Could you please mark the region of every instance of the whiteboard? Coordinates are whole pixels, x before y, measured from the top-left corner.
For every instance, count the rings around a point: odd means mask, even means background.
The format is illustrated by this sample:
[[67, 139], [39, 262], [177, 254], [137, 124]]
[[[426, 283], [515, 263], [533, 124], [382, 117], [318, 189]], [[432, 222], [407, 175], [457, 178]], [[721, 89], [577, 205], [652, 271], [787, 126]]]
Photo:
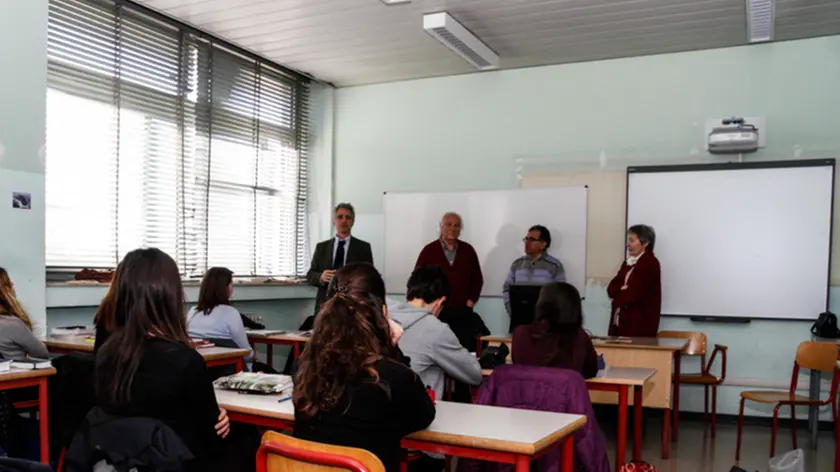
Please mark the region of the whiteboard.
[[813, 319], [827, 308], [834, 177], [834, 160], [695, 166], [683, 171], [680, 166], [654, 168], [653, 172], [642, 168], [628, 169], [627, 225], [642, 223], [654, 226], [656, 234], [655, 252], [662, 266], [662, 314], [790, 319]]
[[405, 286], [422, 248], [430, 242], [439, 238], [439, 223], [445, 212], [454, 211], [463, 217], [461, 239], [474, 247], [478, 255], [484, 279], [483, 296], [501, 296], [504, 281], [514, 260], [524, 255], [524, 244], [522, 240], [531, 226], [540, 224], [548, 228], [552, 236], [552, 243], [548, 252], [562, 262], [568, 281], [583, 293], [586, 277], [587, 187], [558, 187], [552, 188], [438, 193], [386, 193], [383, 198], [385, 225], [384, 277], [389, 293], [405, 293]]

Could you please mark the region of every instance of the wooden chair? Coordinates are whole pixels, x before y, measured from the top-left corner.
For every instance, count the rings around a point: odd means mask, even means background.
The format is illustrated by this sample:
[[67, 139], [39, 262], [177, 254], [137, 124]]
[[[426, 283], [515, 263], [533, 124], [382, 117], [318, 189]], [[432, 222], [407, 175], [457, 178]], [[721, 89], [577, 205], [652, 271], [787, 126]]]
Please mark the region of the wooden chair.
[[[689, 344], [680, 352], [680, 356], [700, 356], [701, 371], [697, 373], [681, 373], [679, 377], [679, 384], [704, 385], [704, 423], [709, 424], [709, 389], [712, 393], [711, 416], [711, 437], [716, 437], [716, 409], [717, 387], [724, 382], [726, 376], [727, 354], [727, 346], [716, 344], [708, 361], [706, 363], [707, 345], [707, 336], [700, 332], [674, 331], [660, 331], [656, 337], [666, 338], [689, 339]], [[721, 356], [721, 374], [718, 378], [710, 372], [719, 352]], [[679, 389], [674, 390], [674, 403], [678, 408], [679, 402]], [[675, 441], [678, 436], [678, 424], [675, 420], [673, 427]]]
[[257, 472], [313, 472], [343, 470], [347, 470], [355, 472], [386, 472], [383, 464], [375, 455], [368, 451], [360, 449], [316, 443], [295, 438], [268, 430], [262, 437], [262, 443], [257, 454]]
[[[775, 404], [772, 423], [770, 457], [775, 456], [775, 445], [778, 426], [778, 413], [780, 408], [786, 405], [790, 406], [791, 412], [793, 448], [797, 449], [795, 406], [822, 406], [834, 403], [837, 397], [838, 383], [840, 379], [840, 369], [837, 365], [837, 343], [807, 341], [800, 344], [798, 348], [792, 374], [790, 387], [788, 391], [742, 391], [741, 396], [736, 451], [736, 461], [739, 461], [744, 414], [744, 408], [746, 400], [767, 404]], [[834, 374], [828, 399], [824, 401], [796, 394], [800, 367], [823, 372], [833, 372]], [[832, 407], [833, 422], [837, 423], [837, 413], [836, 408]]]

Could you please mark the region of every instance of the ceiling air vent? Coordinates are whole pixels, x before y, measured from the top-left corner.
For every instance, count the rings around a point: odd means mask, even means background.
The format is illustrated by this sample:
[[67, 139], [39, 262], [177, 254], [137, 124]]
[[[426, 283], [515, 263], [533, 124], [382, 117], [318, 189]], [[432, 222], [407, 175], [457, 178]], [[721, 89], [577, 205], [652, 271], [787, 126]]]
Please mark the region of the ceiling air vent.
[[483, 70], [496, 69], [499, 65], [499, 56], [478, 38], [446, 12], [424, 14], [423, 23], [424, 30], [454, 52], [478, 69]]
[[746, 0], [748, 35], [748, 39], [750, 43], [755, 43], [773, 41], [774, 25], [774, 0]]

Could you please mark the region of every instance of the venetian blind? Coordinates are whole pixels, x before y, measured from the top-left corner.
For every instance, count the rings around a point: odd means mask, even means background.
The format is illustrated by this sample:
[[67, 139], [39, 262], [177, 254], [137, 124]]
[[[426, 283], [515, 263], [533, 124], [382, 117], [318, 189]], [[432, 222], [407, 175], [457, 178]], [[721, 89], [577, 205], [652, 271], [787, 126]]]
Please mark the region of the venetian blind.
[[47, 265], [52, 268], [114, 267], [127, 251], [140, 247], [159, 247], [177, 260], [184, 276], [200, 276], [209, 266], [226, 266], [239, 275], [299, 275], [305, 270], [306, 153], [308, 133], [308, 81], [258, 58], [239, 52], [236, 48], [138, 8], [126, 1], [51, 0], [49, 15], [46, 185]]

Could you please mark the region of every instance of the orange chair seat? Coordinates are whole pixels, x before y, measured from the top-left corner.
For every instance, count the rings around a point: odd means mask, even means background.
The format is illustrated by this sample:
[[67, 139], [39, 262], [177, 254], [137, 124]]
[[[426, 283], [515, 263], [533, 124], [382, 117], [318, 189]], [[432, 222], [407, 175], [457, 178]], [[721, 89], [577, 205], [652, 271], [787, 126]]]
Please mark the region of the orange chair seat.
[[718, 377], [711, 375], [706, 375], [699, 373], [690, 373], [688, 374], [682, 374], [679, 379], [680, 383], [691, 384], [701, 384], [706, 385], [717, 384], [719, 380]]
[[791, 394], [785, 391], [761, 390], [754, 391], [742, 391], [740, 396], [751, 401], [763, 403], [793, 402], [798, 403], [809, 403], [816, 402], [809, 397], [796, 394]]

